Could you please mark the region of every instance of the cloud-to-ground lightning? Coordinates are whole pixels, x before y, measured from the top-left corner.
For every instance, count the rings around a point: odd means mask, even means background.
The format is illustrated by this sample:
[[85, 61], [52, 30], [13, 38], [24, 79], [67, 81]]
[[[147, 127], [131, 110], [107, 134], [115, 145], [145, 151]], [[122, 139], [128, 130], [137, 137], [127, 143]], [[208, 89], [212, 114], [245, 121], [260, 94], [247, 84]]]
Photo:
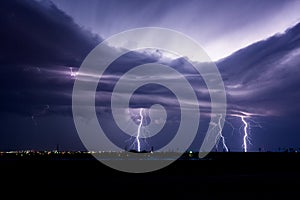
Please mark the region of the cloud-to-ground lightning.
[[[249, 124], [246, 119], [247, 118], [251, 117], [251, 114], [245, 112], [241, 112], [238, 114], [233, 114], [229, 115], [232, 116], [240, 118], [243, 124], [239, 129], [242, 133], [243, 135], [243, 141], [242, 148], [243, 146], [243, 151], [246, 152], [248, 151], [248, 143], [250, 142], [249, 138], [249, 134], [248, 130]], [[242, 129], [243, 131], [240, 130]]]
[[247, 131], [248, 127], [248, 124], [245, 119], [245, 116], [241, 116], [241, 119], [244, 124], [244, 128], [243, 131], [244, 129], [243, 143], [243, 147], [245, 152], [247, 152], [247, 148], [248, 134], [248, 129]]
[[[147, 119], [146, 120], [145, 114], [145, 110], [144, 108], [140, 108], [137, 115], [136, 113], [135, 116], [136, 119], [135, 119], [138, 123], [138, 129], [137, 127], [136, 137], [135, 135], [132, 144], [130, 141], [132, 141], [132, 137], [129, 139], [125, 141], [131, 143], [130, 148], [131, 149], [135, 149], [139, 152], [141, 152], [142, 144], [141, 138], [142, 134], [146, 134], [147, 132], [144, 128], [143, 124], [145, 123]], [[147, 144], [147, 141], [146, 143], [145, 138], [143, 138], [143, 144]]]
[[138, 151], [139, 152], [141, 151], [140, 138], [141, 130], [143, 123], [144, 116], [143, 115], [143, 110], [145, 109], [141, 108], [139, 113], [140, 115], [140, 122], [138, 128], [136, 139]]
[[218, 145], [220, 141], [221, 141], [223, 149], [224, 152], [224, 149], [227, 153], [229, 150], [226, 144], [225, 138], [222, 132], [222, 128], [221, 124], [223, 117], [224, 116], [220, 114], [218, 115], [219, 117], [217, 122], [210, 122], [214, 125], [214, 129], [216, 128], [218, 132], [216, 139], [215, 145], [216, 143], [216, 149], [218, 149]]
[[[256, 114], [239, 111], [237, 111], [238, 113], [228, 115], [231, 116], [240, 118], [242, 122], [242, 126], [239, 129], [240, 133], [242, 133], [243, 137], [243, 144], [242, 142], [243, 151], [246, 152], [248, 151], [248, 144], [251, 144], [249, 134], [250, 136], [250, 128], [251, 126], [254, 127], [254, 126], [262, 128], [261, 127], [261, 125], [257, 122], [252, 119], [252, 117], [256, 115]], [[253, 124], [252, 123], [256, 125], [250, 125]]]
[[221, 122], [223, 116], [221, 114], [218, 121], [219, 136], [221, 139], [223, 147], [226, 151], [227, 153], [229, 151], [227, 146], [226, 143], [224, 135], [223, 137]]

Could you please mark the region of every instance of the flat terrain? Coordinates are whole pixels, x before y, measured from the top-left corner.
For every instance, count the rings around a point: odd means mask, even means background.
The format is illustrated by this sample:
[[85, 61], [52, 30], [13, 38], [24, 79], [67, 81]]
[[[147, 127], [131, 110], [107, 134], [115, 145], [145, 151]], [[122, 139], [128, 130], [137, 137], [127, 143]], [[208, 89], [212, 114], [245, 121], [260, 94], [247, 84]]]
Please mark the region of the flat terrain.
[[[181, 159], [162, 169], [151, 173], [135, 174], [120, 172], [110, 168], [97, 161], [90, 155], [75, 154], [71, 156], [63, 155], [55, 155], [45, 156], [29, 155], [17, 156], [13, 155], [5, 156], [0, 156], [1, 184], [2, 191], [11, 187], [32, 189], [33, 193], [36, 189], [43, 190], [60, 191], [70, 191], [70, 194], [74, 194], [84, 191], [95, 192], [100, 194], [117, 195], [125, 194], [129, 197], [140, 195], [145, 195], [148, 197], [154, 196], [164, 193], [178, 197], [181, 196], [185, 197], [194, 195], [210, 197], [213, 199], [226, 196], [236, 196], [251, 197], [255, 198], [259, 195], [268, 199], [281, 197], [285, 198], [300, 194], [300, 153], [292, 152], [282, 152], [278, 153], [268, 152], [246, 153], [223, 153], [211, 152], [204, 160], [194, 159], [195, 155], [192, 156], [186, 155]], [[153, 160], [151, 162], [157, 162]]]

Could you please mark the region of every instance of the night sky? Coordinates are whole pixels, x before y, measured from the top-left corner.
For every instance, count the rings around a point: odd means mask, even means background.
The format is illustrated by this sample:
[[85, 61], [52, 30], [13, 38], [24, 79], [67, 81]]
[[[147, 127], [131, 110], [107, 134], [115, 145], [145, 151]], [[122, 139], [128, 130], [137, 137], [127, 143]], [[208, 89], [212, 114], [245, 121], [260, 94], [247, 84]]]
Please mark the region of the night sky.
[[[221, 1], [200, 1], [118, 0], [89, 0], [58, 0], [48, 1], [20, 0], [6, 0], [0, 2], [0, 23], [1, 29], [0, 62], [1, 70], [0, 89], [0, 119], [1, 123], [0, 134], [0, 151], [32, 149], [39, 150], [53, 150], [58, 144], [61, 150], [86, 150], [77, 134], [72, 117], [72, 91], [77, 70], [90, 51], [106, 38], [126, 29], [152, 26], [168, 28], [181, 32], [196, 40], [216, 64], [223, 78], [227, 96], [227, 116], [223, 132], [228, 148], [233, 151], [243, 151], [243, 124], [240, 116], [247, 116], [250, 140], [248, 147], [249, 151], [256, 151], [260, 148], [266, 151], [276, 151], [280, 148], [300, 148], [300, 135], [297, 127], [300, 119], [300, 24], [300, 1], [245, 1], [241, 0]], [[188, 62], [182, 58], [166, 58], [167, 54], [159, 51], [144, 52], [131, 52], [116, 60], [100, 81], [104, 86], [97, 88], [96, 101], [96, 108], [99, 121], [110, 133], [109, 138], [121, 147], [126, 146], [127, 139], [115, 125], [111, 116], [109, 101], [113, 87], [120, 75], [131, 67], [149, 62], [165, 63], [188, 77], [189, 82], [196, 88], [203, 120], [199, 122], [200, 126], [197, 137], [189, 149], [195, 150], [199, 149], [207, 124], [210, 108], [210, 100], [203, 79], [194, 77]], [[157, 137], [149, 139], [150, 146], [160, 147], [172, 139], [174, 130], [178, 125], [178, 105], [173, 94], [167, 89], [157, 85], [147, 85], [138, 89], [132, 99], [132, 109], [150, 106], [154, 102], [167, 106], [168, 118], [164, 132]], [[219, 142], [215, 150], [222, 151], [222, 146]], [[176, 77], [167, 77], [172, 81], [176, 84]], [[89, 95], [88, 91], [82, 96]]]

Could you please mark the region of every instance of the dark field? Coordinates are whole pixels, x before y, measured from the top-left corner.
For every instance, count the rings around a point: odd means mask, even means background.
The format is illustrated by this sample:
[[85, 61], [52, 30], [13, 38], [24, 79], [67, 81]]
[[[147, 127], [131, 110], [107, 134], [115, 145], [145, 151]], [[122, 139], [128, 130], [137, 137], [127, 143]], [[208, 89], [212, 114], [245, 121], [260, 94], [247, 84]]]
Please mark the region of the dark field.
[[[193, 195], [211, 197], [210, 199], [222, 198], [223, 197], [230, 198], [231, 196], [247, 198], [251, 197], [261, 199], [258, 197], [273, 198], [281, 198], [294, 197], [299, 198], [300, 190], [300, 153], [292, 152], [286, 152], [276, 153], [271, 152], [249, 153], [220, 153], [212, 152], [204, 160], [192, 159], [187, 155], [181, 159], [176, 161], [167, 167], [157, 171], [141, 174], [133, 174], [116, 171], [106, 166], [94, 159], [91, 155], [85, 154], [64, 155], [58, 154], [38, 156], [39, 155], [29, 155], [17, 156], [13, 154], [0, 156], [0, 169], [2, 174], [1, 183], [1, 191], [5, 191], [6, 188], [27, 189], [33, 193], [36, 191], [52, 191], [48, 194], [53, 194], [57, 191], [67, 191], [71, 195], [79, 193], [90, 194], [97, 193], [99, 199], [109, 199], [100, 197], [105, 194], [116, 196], [124, 195], [131, 199], [140, 198], [143, 196], [162, 199], [162, 194], [185, 198]], [[118, 161], [121, 165], [123, 161]]]

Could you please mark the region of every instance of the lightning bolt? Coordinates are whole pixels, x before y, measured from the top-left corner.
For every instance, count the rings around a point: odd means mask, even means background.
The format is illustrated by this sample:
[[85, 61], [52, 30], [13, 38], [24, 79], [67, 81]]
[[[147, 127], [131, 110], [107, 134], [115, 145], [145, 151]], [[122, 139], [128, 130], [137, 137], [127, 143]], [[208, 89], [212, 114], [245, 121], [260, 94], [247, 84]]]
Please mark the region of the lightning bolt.
[[[139, 110], [139, 114], [136, 116], [139, 116], [138, 121], [139, 122], [137, 131], [136, 135], [137, 134], [134, 138], [134, 140], [132, 144], [130, 146], [131, 149], [133, 149], [137, 148], [137, 151], [140, 152], [141, 150], [141, 137], [142, 131], [146, 131], [143, 129], [142, 130], [144, 121], [145, 120], [147, 119], [144, 116], [144, 108], [140, 108]], [[133, 138], [129, 138], [131, 139], [126, 140], [127, 143], [129, 141]]]
[[229, 151], [225, 141], [225, 137], [223, 136], [222, 131], [221, 120], [223, 116], [221, 114], [220, 117], [218, 121], [219, 136], [221, 139], [223, 147], [226, 151], [227, 153]]
[[244, 124], [244, 129], [243, 144], [244, 152], [247, 152], [247, 142], [249, 138], [248, 137], [248, 132], [247, 127], [248, 129], [248, 124], [245, 119], [245, 116], [240, 116], [241, 119]]
[[[217, 128], [218, 133], [217, 135], [215, 145], [216, 143], [216, 149], [218, 149], [218, 145], [220, 142], [220, 141], [222, 142], [223, 150], [224, 152], [224, 149], [227, 153], [229, 150], [226, 144], [225, 138], [222, 132], [221, 120], [223, 119], [223, 116], [220, 114], [217, 122], [210, 122], [214, 125], [214, 129]], [[225, 121], [226, 123], [226, 120]]]
[[243, 124], [239, 129], [239, 132], [243, 134], [243, 141], [242, 148], [243, 146], [243, 151], [246, 152], [248, 151], [248, 143], [252, 144], [250, 142], [250, 141], [248, 129], [250, 126], [250, 122], [249, 124], [246, 120], [246, 118], [250, 118], [251, 116], [252, 115], [244, 112], [239, 112], [242, 114], [232, 114], [231, 116], [237, 117], [240, 118]]
[[258, 115], [256, 114], [239, 111], [235, 111], [239, 113], [237, 114], [233, 114], [229, 115], [232, 116], [240, 118], [243, 124], [240, 128], [240, 133], [244, 134], [243, 135], [243, 142], [242, 146], [245, 153], [246, 152], [248, 151], [248, 144], [251, 144], [250, 137], [249, 138], [250, 132], [250, 128], [253, 127], [258, 127], [262, 128], [260, 124], [252, 119], [251, 117], [254, 116]]
[[[239, 128], [239, 133], [243, 135], [242, 142], [242, 147], [244, 152], [248, 152], [248, 145], [252, 145], [250, 135], [250, 131], [251, 127], [257, 127], [262, 128], [262, 126], [258, 122], [253, 119], [254, 116], [261, 116], [258, 114], [251, 113], [235, 110], [234, 113], [231, 113], [227, 115], [227, 117], [231, 117], [238, 118], [241, 120], [242, 124]], [[220, 115], [219, 116], [218, 121], [212, 122], [211, 123], [215, 126], [213, 127], [217, 129], [218, 133], [216, 140], [216, 147], [218, 150], [218, 144], [221, 143], [223, 147], [223, 151], [224, 149], [228, 153], [229, 149], [226, 143], [226, 140], [223, 134], [222, 129], [221, 123], [224, 116]], [[226, 123], [230, 125], [232, 129], [232, 133], [233, 135], [235, 129], [233, 125], [228, 121], [224, 118], [224, 123]]]
[[72, 77], [76, 77], [78, 74], [78, 72], [74, 72], [72, 67], [69, 67], [70, 71], [70, 76]]
[[139, 113], [140, 115], [140, 119], [141, 117], [140, 122], [138, 128], [136, 139], [138, 151], [139, 152], [141, 151], [140, 142], [140, 138], [141, 130], [144, 118], [143, 115], [143, 110], [145, 109], [141, 108]]

